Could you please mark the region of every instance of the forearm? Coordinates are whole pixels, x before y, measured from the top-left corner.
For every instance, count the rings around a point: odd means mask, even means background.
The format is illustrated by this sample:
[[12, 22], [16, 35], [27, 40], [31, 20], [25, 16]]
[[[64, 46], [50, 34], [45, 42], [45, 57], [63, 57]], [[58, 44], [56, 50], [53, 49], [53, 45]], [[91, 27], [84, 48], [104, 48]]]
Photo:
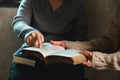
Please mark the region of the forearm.
[[36, 29], [30, 26], [32, 13], [32, 5], [31, 7], [32, 3], [32, 0], [23, 0], [20, 5], [17, 12], [17, 15], [13, 18], [12, 27], [14, 31], [17, 35], [19, 37], [23, 39], [32, 32], [38, 31]]
[[76, 42], [70, 41], [64, 41], [66, 46], [66, 48], [71, 48], [75, 49], [82, 50], [97, 51], [95, 50], [102, 51], [113, 51], [118, 49], [118, 42], [116, 38], [107, 36], [106, 37], [102, 37], [97, 39], [95, 39], [88, 41], [74, 41]]
[[92, 50], [93, 48], [91, 43], [87, 41], [82, 42], [78, 41], [72, 42], [74, 41], [64, 41], [66, 48], [71, 49], [84, 50]]
[[117, 42], [119, 42], [117, 38], [117, 37], [110, 35], [111, 36], [106, 35], [106, 36], [101, 37], [97, 39], [94, 39], [90, 41], [91, 45], [93, 48], [92, 50], [97, 51], [104, 51], [102, 52], [106, 51], [104, 52], [109, 52], [118, 50], [119, 46], [118, 45], [119, 43]]
[[105, 69], [116, 70], [120, 70], [120, 52], [118, 52], [110, 54], [98, 52], [93, 52], [92, 65], [93, 68], [96, 69], [100, 69], [98, 70]]
[[[15, 22], [15, 24], [13, 25], [13, 29], [14, 31], [17, 35], [17, 36], [23, 39], [26, 37], [27, 37], [28, 34], [32, 33], [30, 32], [35, 32], [39, 30], [37, 30], [34, 28], [33, 28], [25, 23], [24, 21], [19, 21]], [[27, 35], [26, 35], [26, 34], [27, 34]]]

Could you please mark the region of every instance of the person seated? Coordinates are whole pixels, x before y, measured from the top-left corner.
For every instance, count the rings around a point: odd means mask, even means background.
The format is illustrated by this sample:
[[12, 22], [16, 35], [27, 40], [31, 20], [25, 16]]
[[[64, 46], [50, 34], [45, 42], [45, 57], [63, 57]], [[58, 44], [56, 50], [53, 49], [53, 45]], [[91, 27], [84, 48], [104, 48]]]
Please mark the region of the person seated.
[[[21, 40], [25, 41], [24, 42], [20, 48], [13, 54], [13, 60], [11, 63], [9, 74], [9, 80], [84, 80], [85, 78], [85, 74], [84, 76], [85, 71], [84, 70], [84, 66], [80, 64], [75, 66], [74, 65], [60, 64], [55, 64], [47, 66], [40, 60], [35, 56], [31, 54], [22, 54], [22, 51], [24, 47], [29, 47], [29, 46], [33, 47], [37, 47], [41, 48], [43, 43], [44, 42], [48, 42], [51, 40], [69, 40], [73, 41], [78, 40], [82, 41], [87, 40], [88, 19], [85, 7], [83, 0], [22, 0], [18, 9], [17, 13], [13, 19], [12, 26], [13, 30]], [[25, 60], [27, 59], [32, 60], [36, 63], [34, 63], [35, 67], [32, 67], [26, 64], [25, 61], [20, 61], [22, 62], [15, 61], [14, 57], [18, 57], [20, 59]]]

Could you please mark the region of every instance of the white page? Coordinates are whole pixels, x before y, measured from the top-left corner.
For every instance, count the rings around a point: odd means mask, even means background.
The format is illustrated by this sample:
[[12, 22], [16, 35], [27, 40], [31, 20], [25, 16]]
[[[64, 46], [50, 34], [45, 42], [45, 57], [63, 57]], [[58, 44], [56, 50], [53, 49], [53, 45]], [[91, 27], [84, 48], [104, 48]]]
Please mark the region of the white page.
[[79, 50], [71, 49], [67, 49], [67, 50], [59, 52], [57, 52], [53, 55], [50, 56], [61, 56], [68, 57], [72, 57], [77, 56], [81, 54]]
[[52, 45], [49, 43], [43, 43], [43, 44], [42, 48], [32, 47], [28, 47], [23, 49], [23, 50], [36, 51], [42, 53], [44, 57], [48, 55], [53, 54], [57, 52], [65, 51], [65, 49], [64, 48], [60, 46], [56, 46]]

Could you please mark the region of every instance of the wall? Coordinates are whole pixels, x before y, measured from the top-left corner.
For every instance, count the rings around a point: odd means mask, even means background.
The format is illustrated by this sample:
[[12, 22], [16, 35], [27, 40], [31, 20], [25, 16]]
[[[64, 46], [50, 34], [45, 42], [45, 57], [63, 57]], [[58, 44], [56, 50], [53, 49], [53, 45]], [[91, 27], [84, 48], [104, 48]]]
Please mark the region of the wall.
[[21, 42], [21, 39], [20, 41], [12, 31], [11, 22], [13, 17], [16, 13], [17, 9], [15, 8], [0, 8], [0, 80], [7, 80], [8, 76], [10, 63], [12, 60], [12, 53], [20, 46]]
[[[22, 41], [16, 37], [16, 36], [12, 31], [11, 24], [13, 16], [16, 14], [17, 8], [5, 8], [1, 7], [0, 10], [0, 80], [7, 80], [9, 71], [10, 63], [12, 60], [12, 54], [19, 48]], [[117, 8], [117, 3], [120, 3], [120, 1], [118, 0], [85, 0], [86, 4], [87, 12], [88, 10], [89, 20], [89, 33], [88, 35], [89, 39], [96, 38], [101, 36], [107, 33], [109, 29], [110, 26], [110, 22], [112, 18], [115, 14], [116, 6]], [[102, 71], [98, 71], [87, 68], [86, 69], [86, 75], [89, 79], [90, 80], [118, 80], [120, 79], [119, 72], [113, 71], [104, 70]]]

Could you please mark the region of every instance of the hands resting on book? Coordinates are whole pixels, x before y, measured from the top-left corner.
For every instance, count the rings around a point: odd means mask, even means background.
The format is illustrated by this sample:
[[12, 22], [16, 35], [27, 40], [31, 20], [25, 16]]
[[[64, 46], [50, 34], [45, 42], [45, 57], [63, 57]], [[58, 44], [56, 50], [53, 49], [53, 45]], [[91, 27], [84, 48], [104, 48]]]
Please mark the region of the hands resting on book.
[[[25, 40], [26, 42], [29, 46], [33, 46], [41, 48], [42, 46], [43, 41], [44, 43], [44, 36], [39, 32], [34, 32], [32, 33], [28, 36], [27, 37]], [[87, 58], [88, 59], [87, 62], [83, 63], [84, 65], [88, 67], [92, 67], [92, 52], [87, 51], [83, 51], [83, 53]], [[50, 43], [54, 45], [61, 46], [65, 48], [66, 48], [66, 46], [64, 42], [65, 41], [55, 41], [51, 40]]]
[[[87, 58], [87, 62], [86, 62], [82, 64], [88, 67], [92, 67], [92, 59], [93, 53], [89, 51], [85, 51], [87, 50], [83, 51], [82, 55], [83, 53]], [[51, 40], [50, 43], [54, 45], [61, 46], [65, 48], [66, 48], [64, 41], [55, 41]]]
[[65, 41], [57, 41], [51, 40], [50, 43], [54, 45], [61, 46], [65, 48], [66, 48], [66, 46], [64, 42]]

